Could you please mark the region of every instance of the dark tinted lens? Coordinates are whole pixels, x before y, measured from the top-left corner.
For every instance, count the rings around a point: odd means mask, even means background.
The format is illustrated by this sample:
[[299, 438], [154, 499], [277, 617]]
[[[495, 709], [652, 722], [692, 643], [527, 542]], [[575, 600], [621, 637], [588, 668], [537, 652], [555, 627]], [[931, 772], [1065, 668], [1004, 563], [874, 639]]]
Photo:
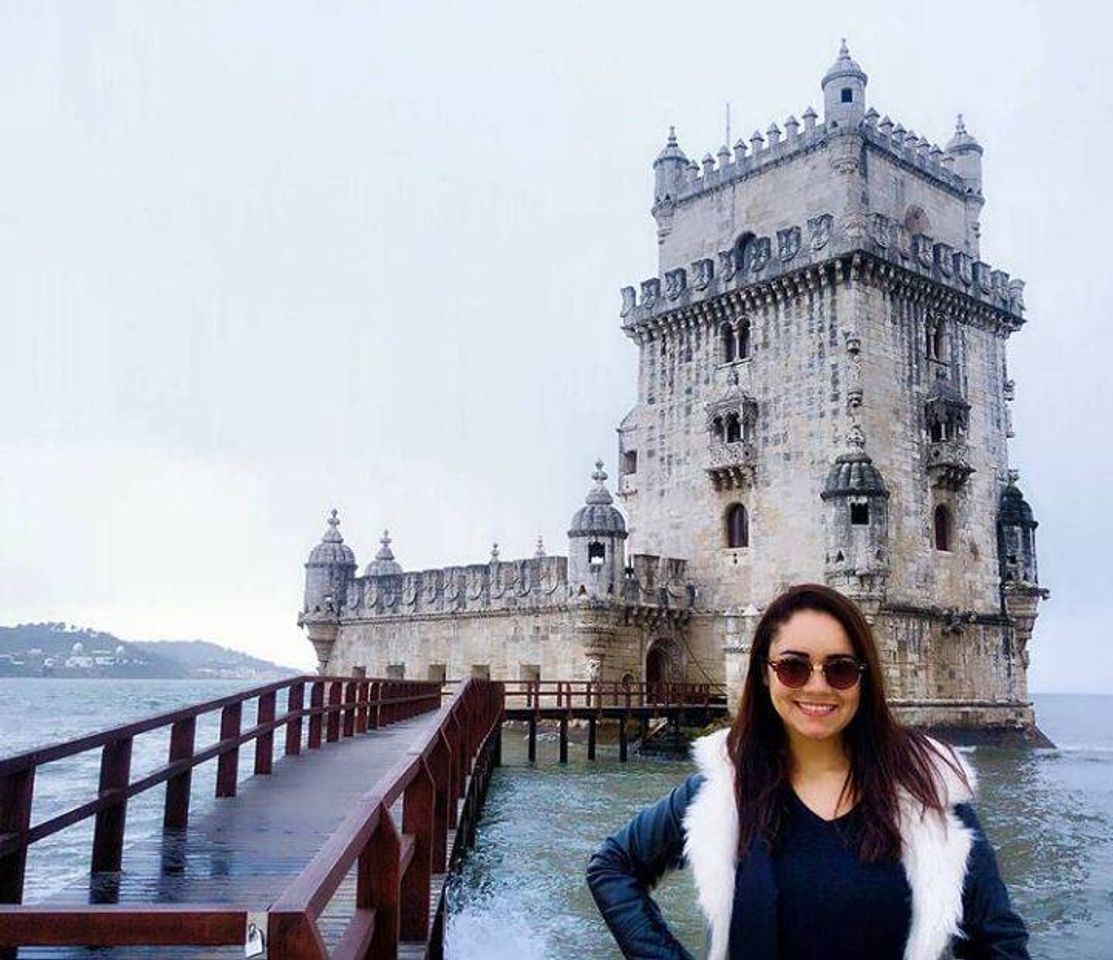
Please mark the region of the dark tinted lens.
[[806, 684], [811, 674], [811, 665], [809, 661], [794, 657], [784, 657], [775, 662], [774, 669], [780, 682], [787, 687], [800, 687]]
[[854, 686], [860, 675], [858, 662], [850, 659], [837, 659], [826, 662], [823, 669], [827, 683], [833, 688], [842, 690]]

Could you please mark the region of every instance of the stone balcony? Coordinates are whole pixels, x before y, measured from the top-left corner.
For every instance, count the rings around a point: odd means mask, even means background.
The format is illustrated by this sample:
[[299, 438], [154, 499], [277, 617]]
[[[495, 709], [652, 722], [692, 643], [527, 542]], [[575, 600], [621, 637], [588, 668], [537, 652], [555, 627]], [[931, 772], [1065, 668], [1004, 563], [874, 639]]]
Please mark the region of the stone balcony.
[[753, 442], [712, 440], [709, 446], [707, 473], [716, 490], [740, 488], [752, 482], [756, 465], [756, 448]]
[[630, 497], [637, 492], [637, 473], [620, 475], [617, 482], [616, 495], [622, 498]]
[[928, 448], [928, 471], [934, 486], [955, 490], [963, 484], [974, 470], [969, 461], [969, 448], [965, 442], [956, 440], [930, 441]]

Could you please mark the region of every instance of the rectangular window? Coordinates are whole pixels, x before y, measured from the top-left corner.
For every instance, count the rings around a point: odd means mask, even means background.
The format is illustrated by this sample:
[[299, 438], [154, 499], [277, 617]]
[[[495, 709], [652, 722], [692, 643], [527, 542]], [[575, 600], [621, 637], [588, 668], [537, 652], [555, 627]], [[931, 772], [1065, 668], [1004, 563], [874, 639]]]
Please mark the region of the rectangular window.
[[490, 664], [473, 664], [471, 667], [471, 677], [487, 680], [490, 679]]
[[446, 664], [430, 664], [428, 668], [428, 680], [443, 684], [446, 679]]
[[405, 663], [388, 664], [386, 675], [388, 679], [404, 679], [405, 675]]
[[853, 93], [851, 88], [843, 88], [841, 92], [841, 102], [845, 103], [849, 103], [853, 102]]
[[852, 525], [869, 525], [869, 507], [868, 503], [852, 503], [850, 506], [850, 519]]
[[623, 453], [622, 466], [622, 472], [624, 475], [635, 474], [637, 471], [637, 450], [628, 450]]

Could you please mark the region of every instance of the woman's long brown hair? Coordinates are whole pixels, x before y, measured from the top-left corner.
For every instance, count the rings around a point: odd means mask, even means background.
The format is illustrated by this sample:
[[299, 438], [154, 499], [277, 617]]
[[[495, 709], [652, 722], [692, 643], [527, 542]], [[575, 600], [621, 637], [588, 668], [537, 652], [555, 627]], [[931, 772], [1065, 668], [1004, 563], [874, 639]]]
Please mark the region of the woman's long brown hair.
[[[756, 628], [740, 705], [726, 741], [735, 772], [735, 794], [739, 820], [739, 857], [745, 857], [756, 837], [773, 846], [779, 829], [783, 791], [790, 783], [790, 754], [784, 724], [774, 708], [764, 679], [770, 647], [781, 626], [795, 613], [804, 609], [832, 615], [843, 627], [860, 661], [864, 664], [858, 709], [841, 735], [851, 764], [846, 788], [856, 799], [863, 819], [859, 856], [862, 861], [896, 860], [902, 852], [897, 820], [897, 790], [903, 788], [926, 808], [939, 811], [943, 804], [935, 772], [939, 754], [923, 733], [897, 723], [886, 702], [883, 675], [872, 631], [857, 605], [837, 591], [819, 584], [800, 584], [789, 589], [768, 605]], [[942, 757], [964, 781], [962, 769], [954, 757]]]

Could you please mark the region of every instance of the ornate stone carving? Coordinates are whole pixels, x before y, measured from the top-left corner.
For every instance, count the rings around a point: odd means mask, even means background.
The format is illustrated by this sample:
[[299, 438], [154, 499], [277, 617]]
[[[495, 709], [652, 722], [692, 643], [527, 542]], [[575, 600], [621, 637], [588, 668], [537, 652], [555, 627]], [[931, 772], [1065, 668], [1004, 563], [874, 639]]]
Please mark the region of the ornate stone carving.
[[666, 297], [670, 300], [676, 300], [685, 290], [687, 285], [686, 280], [687, 277], [685, 268], [678, 268], [665, 273], [665, 285]]
[[947, 278], [952, 278], [954, 271], [954, 249], [945, 243], [936, 243], [934, 250], [935, 263], [941, 274]]
[[634, 287], [630, 286], [626, 286], [621, 289], [622, 304], [620, 311], [620, 317], [626, 317], [633, 311], [636, 305], [636, 291]]
[[960, 281], [969, 287], [973, 282], [973, 260], [967, 253], [957, 252], [954, 258], [955, 272]]
[[913, 238], [913, 250], [917, 260], [920, 265], [927, 268], [931, 268], [934, 263], [934, 242], [932, 238], [925, 234], [916, 234]]
[[693, 279], [692, 284], [693, 288], [697, 290], [704, 290], [710, 283], [714, 274], [714, 262], [710, 259], [706, 258], [692, 262]]
[[777, 231], [778, 249], [778, 254], [781, 261], [787, 262], [794, 258], [799, 251], [801, 243], [801, 232], [800, 227], [794, 226]]
[[738, 270], [738, 260], [735, 248], [719, 251], [720, 275], [724, 281], [729, 281], [734, 278]]
[[759, 272], [765, 268], [771, 258], [771, 239], [768, 237], [760, 237], [754, 239], [751, 244], [750, 251], [751, 249], [749, 267], [752, 272]]
[[826, 246], [830, 239], [834, 217], [830, 214], [823, 214], [817, 217], [811, 218], [807, 221], [809, 236], [809, 245], [813, 251], [817, 251]]
[[660, 280], [657, 278], [651, 278], [642, 282], [641, 287], [642, 302], [643, 306], [650, 307], [656, 303], [660, 296]]
[[870, 236], [878, 246], [884, 249], [890, 247], [894, 241], [893, 230], [894, 224], [889, 218], [879, 213], [875, 213], [870, 222]]

